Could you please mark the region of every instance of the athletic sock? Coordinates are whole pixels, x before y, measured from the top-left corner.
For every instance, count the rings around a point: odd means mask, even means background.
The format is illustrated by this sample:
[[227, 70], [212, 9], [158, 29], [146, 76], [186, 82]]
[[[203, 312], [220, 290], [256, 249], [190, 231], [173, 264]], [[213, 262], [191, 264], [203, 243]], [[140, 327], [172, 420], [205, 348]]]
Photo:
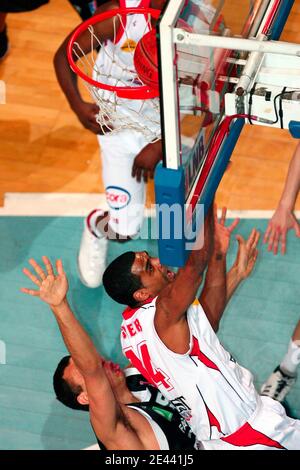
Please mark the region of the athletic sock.
[[280, 369], [285, 373], [293, 377], [294, 376], [296, 375], [297, 368], [300, 363], [300, 348], [294, 341], [290, 340], [288, 348], [288, 350], [280, 365]]
[[89, 214], [87, 220], [88, 226], [91, 232], [98, 238], [102, 238], [105, 236], [104, 235], [98, 227], [97, 224], [98, 219], [103, 215], [103, 211], [100, 209], [96, 209]]

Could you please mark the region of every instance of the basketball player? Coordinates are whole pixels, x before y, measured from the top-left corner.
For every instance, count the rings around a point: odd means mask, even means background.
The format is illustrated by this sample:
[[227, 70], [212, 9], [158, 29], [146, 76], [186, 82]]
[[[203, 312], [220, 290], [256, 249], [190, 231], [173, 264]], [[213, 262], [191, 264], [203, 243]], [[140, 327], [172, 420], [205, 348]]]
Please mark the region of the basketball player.
[[64, 341], [71, 355], [66, 357], [61, 360], [54, 375], [54, 386], [58, 399], [67, 406], [76, 409], [89, 410], [91, 423], [101, 449], [114, 450], [186, 450], [195, 448], [195, 437], [183, 419], [170, 403], [151, 385], [146, 387], [145, 380], [133, 367], [126, 370], [130, 390], [126, 383], [124, 374], [118, 365], [105, 361], [98, 353], [92, 341], [74, 315], [67, 301], [68, 282], [60, 259], [56, 263], [57, 271], [56, 275], [48, 257], [43, 258], [46, 269], [42, 269], [33, 259], [29, 261], [35, 272], [35, 276], [27, 269], [23, 270], [24, 274], [38, 286], [37, 290], [21, 288], [24, 293], [38, 297], [49, 305], [55, 317], [61, 331]]
[[[99, 110], [97, 105], [85, 102], [79, 93], [76, 76], [70, 69], [67, 58], [66, 51], [69, 36], [58, 49], [54, 61], [58, 81], [71, 107], [84, 127], [96, 134], [101, 148], [101, 154], [104, 183], [109, 210], [109, 217], [100, 209], [96, 209], [89, 214], [85, 222], [79, 253], [78, 262], [80, 277], [83, 283], [89, 287], [96, 287], [101, 284], [103, 271], [105, 267], [105, 255], [107, 248], [107, 237], [112, 240], [125, 241], [133, 237], [139, 232], [143, 219], [145, 195], [145, 181], [140, 175], [142, 164], [139, 159], [134, 159], [142, 152], [142, 162], [148, 161], [152, 169], [152, 174], [157, 162], [162, 157], [161, 142], [149, 143], [141, 132], [128, 129], [112, 134], [107, 132], [102, 136], [99, 124], [95, 121]], [[128, 40], [131, 44], [136, 44], [149, 29], [148, 21], [141, 15], [130, 15], [130, 26], [126, 26], [126, 33], [122, 32], [117, 43], [118, 52], [114, 58], [118, 61], [123, 62], [133, 68], [132, 54], [128, 54]], [[161, 10], [167, 0], [112, 0], [97, 9], [96, 14], [121, 7], [150, 7]], [[95, 33], [101, 41], [106, 40], [106, 48], [111, 46], [114, 35], [113, 19], [94, 25]], [[80, 47], [85, 53], [91, 50], [91, 39], [89, 33], [81, 35], [78, 40]], [[97, 60], [98, 67], [104, 66], [109, 68], [107, 56], [101, 48]], [[158, 121], [154, 126], [153, 133], [160, 135], [160, 126]], [[143, 116], [150, 112], [146, 100], [143, 109]], [[138, 100], [134, 100], [137, 107], [141, 107]]]
[[286, 249], [286, 238], [288, 230], [294, 230], [297, 237], [300, 237], [300, 225], [294, 214], [295, 203], [300, 189], [300, 143], [298, 143], [290, 164], [283, 192], [276, 210], [268, 225], [264, 238], [264, 243], [268, 243], [268, 250], [276, 254], [278, 253], [278, 247], [281, 243], [281, 253], [285, 255]]
[[[37, 286], [37, 290], [22, 288], [23, 293], [38, 297], [49, 305], [58, 323], [66, 345], [72, 357], [66, 356], [60, 362], [54, 374], [54, 388], [58, 399], [67, 406], [73, 409], [89, 410], [92, 425], [101, 449], [117, 449], [121, 450], [142, 449], [181, 449], [186, 450], [196, 448], [210, 449], [211, 443], [195, 442], [195, 437], [183, 419], [172, 404], [132, 366], [122, 372], [119, 366], [103, 359], [98, 353], [91, 339], [75, 317], [67, 301], [68, 284], [61, 261], [57, 261], [57, 275], [48, 258], [43, 257], [46, 270], [31, 259], [30, 263], [35, 272], [35, 276], [26, 268], [22, 271]], [[235, 289], [239, 283], [249, 275], [253, 268], [257, 254], [256, 246], [258, 237], [254, 231], [246, 242], [240, 236], [238, 254], [232, 269], [229, 273], [231, 289]], [[215, 441], [213, 445], [221, 448], [225, 444], [221, 441]], [[225, 244], [229, 232], [223, 231]], [[225, 211], [223, 211], [221, 222], [225, 219]], [[236, 220], [231, 229], [238, 224]]]
[[[214, 440], [225, 443], [227, 448], [270, 449], [300, 449], [300, 421], [288, 418], [281, 404], [267, 397], [260, 397], [254, 387], [251, 373], [239, 365], [232, 356], [219, 342], [216, 333], [226, 302], [220, 300], [226, 291], [225, 260], [228, 246], [219, 244], [217, 236], [213, 247], [214, 220], [211, 210], [206, 219], [204, 228], [205, 242], [202, 250], [192, 251], [185, 266], [175, 275], [146, 252], [128, 252], [120, 256], [109, 265], [103, 276], [103, 284], [108, 294], [117, 302], [129, 305], [124, 312], [121, 330], [121, 341], [124, 354], [138, 370], [166, 396], [186, 419], [199, 441], [211, 440], [211, 448], [218, 448]], [[196, 302], [195, 299], [209, 260], [211, 268], [206, 275], [204, 288]], [[208, 304], [204, 289], [208, 289], [211, 299]]]

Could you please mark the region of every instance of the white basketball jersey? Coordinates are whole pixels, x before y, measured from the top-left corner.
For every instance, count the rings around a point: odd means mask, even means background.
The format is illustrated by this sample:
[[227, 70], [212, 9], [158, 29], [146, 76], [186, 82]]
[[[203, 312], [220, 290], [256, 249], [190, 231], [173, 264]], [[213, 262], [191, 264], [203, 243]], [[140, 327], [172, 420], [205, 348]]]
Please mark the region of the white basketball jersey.
[[256, 409], [259, 397], [254, 387], [251, 373], [239, 365], [227, 351], [222, 347], [205, 314], [199, 303], [190, 306], [187, 312], [187, 318], [191, 335], [189, 351], [185, 354], [177, 354], [168, 349], [159, 338], [154, 327], [154, 318], [156, 307], [156, 298], [135, 310], [129, 308], [124, 311], [121, 331], [121, 340], [123, 353], [148, 381], [156, 385], [160, 390], [177, 408], [181, 415], [185, 417], [199, 440], [206, 440], [215, 439], [233, 433], [245, 423]]

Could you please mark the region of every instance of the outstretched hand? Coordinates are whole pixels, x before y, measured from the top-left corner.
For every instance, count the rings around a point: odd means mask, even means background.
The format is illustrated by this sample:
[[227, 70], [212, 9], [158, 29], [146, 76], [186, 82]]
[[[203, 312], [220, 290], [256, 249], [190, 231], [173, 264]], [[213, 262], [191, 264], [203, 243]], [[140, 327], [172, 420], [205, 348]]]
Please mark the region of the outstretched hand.
[[234, 230], [238, 224], [240, 219], [236, 218], [227, 228], [225, 225], [227, 208], [223, 207], [221, 217], [218, 221], [217, 211], [217, 207], [218, 206], [214, 205], [215, 232], [214, 236], [215, 250], [221, 253], [226, 255], [229, 247], [231, 235]]
[[291, 211], [285, 208], [279, 206], [275, 212], [268, 225], [263, 241], [263, 243], [268, 243], [268, 251], [272, 251], [276, 255], [278, 252], [278, 248], [281, 243], [281, 253], [283, 256], [286, 252], [286, 242], [287, 232], [292, 229], [294, 230], [297, 237], [300, 237], [300, 225], [295, 216]]
[[44, 270], [34, 259], [30, 259], [29, 262], [37, 275], [33, 274], [25, 267], [22, 272], [39, 288], [35, 289], [21, 288], [21, 291], [29, 295], [38, 297], [51, 306], [56, 307], [60, 305], [65, 300], [68, 289], [68, 281], [65, 273], [63, 269], [62, 260], [56, 260], [56, 266], [57, 274], [55, 274], [53, 267], [48, 257], [44, 256], [42, 258], [45, 266]]
[[251, 232], [247, 240], [246, 240], [240, 235], [236, 235], [236, 238], [239, 244], [239, 247], [236, 260], [234, 265], [237, 269], [237, 274], [240, 279], [244, 279], [248, 277], [251, 273], [254, 267], [258, 254], [257, 245], [260, 237], [260, 233], [254, 228]]

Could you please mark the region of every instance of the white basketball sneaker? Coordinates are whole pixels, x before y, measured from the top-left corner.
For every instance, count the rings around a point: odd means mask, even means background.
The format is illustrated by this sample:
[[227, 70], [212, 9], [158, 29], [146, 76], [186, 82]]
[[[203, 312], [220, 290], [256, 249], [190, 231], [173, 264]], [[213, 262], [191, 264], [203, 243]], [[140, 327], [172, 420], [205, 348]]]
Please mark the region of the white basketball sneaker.
[[108, 240], [97, 231], [93, 225], [93, 222], [103, 214], [103, 211], [96, 209], [90, 213], [84, 222], [84, 228], [82, 236], [78, 258], [78, 269], [81, 282], [86, 286], [92, 288], [96, 288], [100, 286], [102, 282], [102, 278], [106, 265], [106, 259]]
[[278, 366], [263, 385], [260, 391], [261, 395], [267, 396], [276, 400], [280, 402], [284, 401], [285, 398], [296, 381], [296, 376], [291, 376], [286, 374], [281, 370], [279, 366]]

